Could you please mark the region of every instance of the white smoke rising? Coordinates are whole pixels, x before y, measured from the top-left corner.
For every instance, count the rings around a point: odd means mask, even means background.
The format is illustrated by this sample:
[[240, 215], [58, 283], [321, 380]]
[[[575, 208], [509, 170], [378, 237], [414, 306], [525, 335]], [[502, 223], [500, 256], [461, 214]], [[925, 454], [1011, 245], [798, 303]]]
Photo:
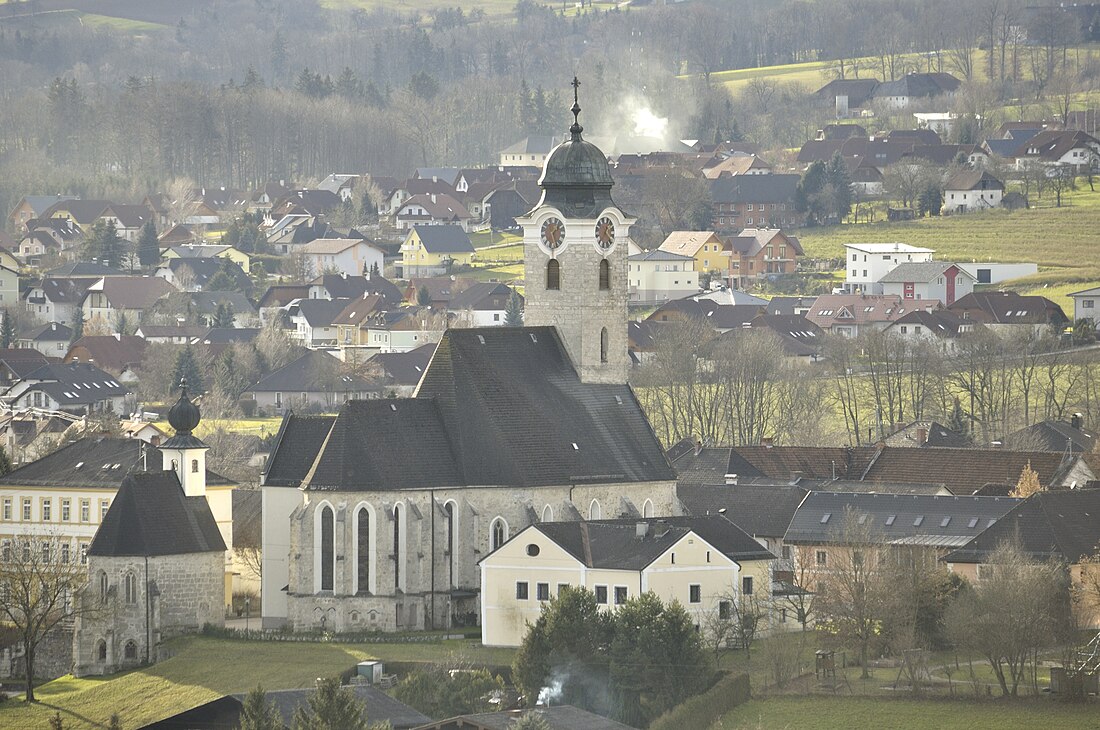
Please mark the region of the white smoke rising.
[[539, 705], [547, 706], [553, 701], [557, 701], [561, 700], [563, 683], [560, 679], [555, 678], [550, 682], [548, 686], [542, 688], [539, 693], [537, 703]]
[[664, 141], [668, 133], [669, 121], [667, 117], [659, 117], [646, 105], [636, 108], [633, 113], [634, 134], [642, 136], [658, 138]]

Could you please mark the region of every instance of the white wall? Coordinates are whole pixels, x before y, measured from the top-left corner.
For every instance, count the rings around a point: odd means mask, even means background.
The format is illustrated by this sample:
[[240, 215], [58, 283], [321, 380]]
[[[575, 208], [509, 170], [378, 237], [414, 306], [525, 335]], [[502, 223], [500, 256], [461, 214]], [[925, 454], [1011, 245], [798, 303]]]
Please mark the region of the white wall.
[[287, 593], [282, 590], [289, 580], [288, 566], [290, 546], [290, 516], [294, 509], [302, 503], [302, 494], [296, 488], [263, 486], [261, 490], [262, 510], [262, 579], [261, 602], [262, 624], [264, 628], [279, 628], [287, 619]]

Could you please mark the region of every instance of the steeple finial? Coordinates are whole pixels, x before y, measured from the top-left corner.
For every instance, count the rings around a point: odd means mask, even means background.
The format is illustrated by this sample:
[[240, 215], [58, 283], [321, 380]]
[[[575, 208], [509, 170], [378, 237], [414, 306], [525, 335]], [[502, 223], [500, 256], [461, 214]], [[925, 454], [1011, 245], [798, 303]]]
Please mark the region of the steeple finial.
[[181, 398], [187, 398], [187, 384], [186, 377], [181, 377], [178, 387], [180, 391]]
[[574, 103], [571, 109], [574, 116], [574, 122], [570, 129], [571, 134], [574, 141], [580, 140], [580, 136], [583, 128], [579, 123], [579, 115], [581, 108], [579, 104], [578, 93], [579, 87], [581, 83], [575, 74], [571, 84], [574, 90]]

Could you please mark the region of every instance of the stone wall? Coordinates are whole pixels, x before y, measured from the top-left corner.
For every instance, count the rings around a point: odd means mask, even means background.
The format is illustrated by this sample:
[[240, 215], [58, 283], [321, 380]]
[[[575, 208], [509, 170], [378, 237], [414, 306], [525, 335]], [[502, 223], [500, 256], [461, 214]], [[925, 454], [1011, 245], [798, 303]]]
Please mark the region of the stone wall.
[[[73, 640], [74, 672], [78, 677], [90, 674], [107, 674], [155, 660], [159, 642], [180, 634], [199, 631], [205, 623], [224, 624], [224, 552], [149, 557], [113, 557], [89, 556], [89, 590], [83, 598], [82, 612], [77, 618]], [[133, 578], [133, 594], [127, 596], [127, 574]], [[103, 574], [107, 579], [107, 593], [103, 594], [100, 587]]]
[[[648, 503], [654, 517], [681, 514], [674, 481], [522, 489], [504, 488], [467, 488], [381, 492], [306, 492], [307, 501], [292, 513], [289, 564], [288, 623], [296, 630], [318, 630], [324, 617], [324, 630], [345, 631], [377, 630], [388, 631], [451, 627], [453, 615], [476, 614], [480, 576], [477, 563], [492, 550], [493, 523], [500, 519], [507, 539], [532, 522], [640, 516]], [[333, 509], [334, 545], [333, 590], [321, 591], [319, 539], [316, 535], [320, 509]], [[370, 548], [367, 552], [367, 586], [358, 585], [357, 516], [362, 509], [370, 516]], [[400, 508], [403, 539], [400, 582], [395, 575], [394, 507]], [[455, 541], [453, 562], [448, 538], [448, 504], [455, 515]], [[599, 515], [591, 514], [593, 499], [599, 503]]]

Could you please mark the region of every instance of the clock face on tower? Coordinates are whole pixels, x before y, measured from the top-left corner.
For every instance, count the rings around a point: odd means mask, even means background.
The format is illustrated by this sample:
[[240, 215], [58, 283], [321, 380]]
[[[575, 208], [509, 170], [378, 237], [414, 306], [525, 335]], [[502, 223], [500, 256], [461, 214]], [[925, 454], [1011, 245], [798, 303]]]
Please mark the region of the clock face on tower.
[[597, 221], [595, 228], [595, 238], [597, 246], [604, 251], [608, 250], [615, 244], [615, 229], [614, 222], [608, 217], [604, 216]]
[[541, 229], [541, 239], [544, 246], [551, 250], [555, 250], [563, 245], [565, 238], [565, 227], [561, 220], [555, 217], [551, 217], [544, 222]]

